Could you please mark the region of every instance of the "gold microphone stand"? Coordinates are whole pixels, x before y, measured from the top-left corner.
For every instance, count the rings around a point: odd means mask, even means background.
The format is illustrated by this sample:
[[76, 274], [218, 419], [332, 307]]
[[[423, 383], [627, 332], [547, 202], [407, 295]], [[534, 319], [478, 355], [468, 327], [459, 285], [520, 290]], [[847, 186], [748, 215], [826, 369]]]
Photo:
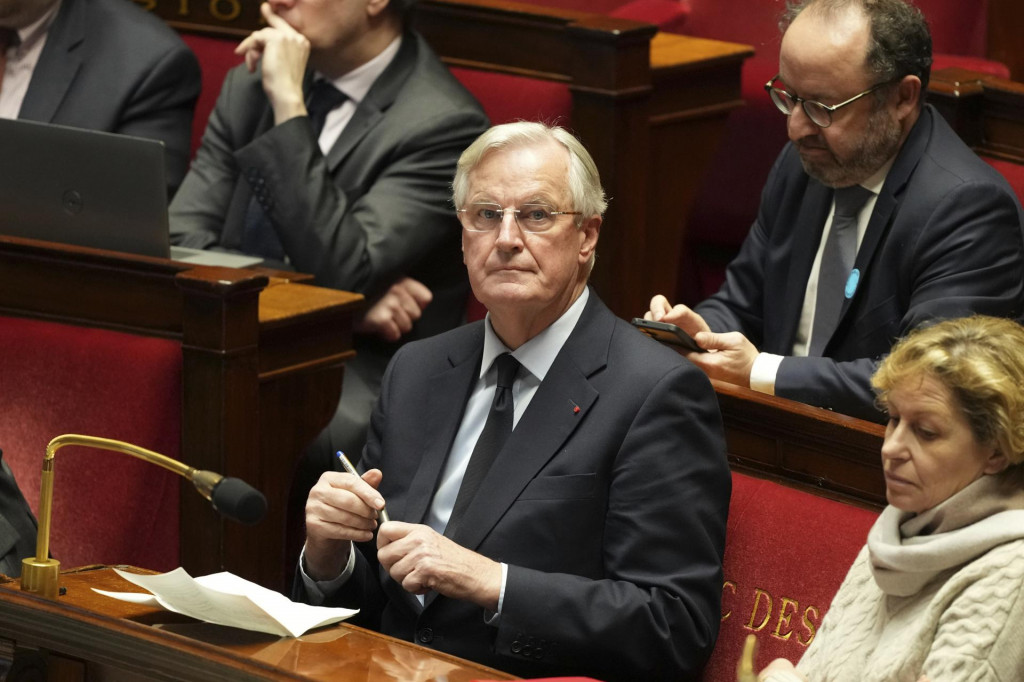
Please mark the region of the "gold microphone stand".
[[22, 559], [21, 590], [35, 593], [48, 598], [56, 598], [58, 594], [59, 570], [60, 562], [49, 557], [49, 541], [52, 513], [54, 470], [54, 457], [57, 450], [66, 445], [78, 445], [119, 452], [153, 463], [188, 479], [207, 500], [211, 499], [213, 489], [223, 478], [220, 474], [192, 467], [166, 456], [125, 442], [97, 437], [73, 434], [65, 434], [52, 439], [47, 446], [42, 469], [36, 552], [36, 556]]

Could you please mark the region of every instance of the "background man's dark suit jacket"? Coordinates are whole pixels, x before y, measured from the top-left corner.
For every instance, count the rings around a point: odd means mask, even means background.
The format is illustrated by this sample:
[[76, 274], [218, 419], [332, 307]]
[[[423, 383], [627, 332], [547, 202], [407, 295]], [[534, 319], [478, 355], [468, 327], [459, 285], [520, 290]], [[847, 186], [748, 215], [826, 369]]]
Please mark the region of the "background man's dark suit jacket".
[[[884, 418], [874, 406], [869, 380], [878, 359], [886, 353], [896, 339], [922, 323], [976, 313], [1019, 318], [1024, 312], [1024, 238], [1021, 208], [1011, 188], [1000, 175], [976, 156], [930, 105], [926, 106], [888, 173], [855, 261], [862, 276], [853, 298], [843, 302], [840, 321], [821, 357], [786, 357], [776, 377], [776, 395], [877, 421]], [[832, 191], [803, 172], [796, 149], [787, 144], [775, 164], [763, 192], [758, 217], [737, 258], [729, 265], [726, 282], [718, 293], [696, 307], [714, 331], [742, 331], [759, 350], [787, 356], [791, 353], [808, 277], [832, 199]]]
[[[460, 228], [450, 201], [450, 184], [459, 154], [489, 126], [484, 112], [418, 35], [408, 31], [394, 60], [378, 78], [325, 159], [304, 116], [276, 125], [258, 73], [249, 74], [242, 65], [228, 74], [193, 165], [170, 209], [172, 241], [188, 247], [241, 249], [247, 208], [254, 193], [268, 214], [296, 271], [314, 274], [318, 285], [362, 293], [372, 300], [405, 275], [423, 282], [435, 296], [405, 340], [427, 337], [462, 323], [468, 286], [461, 258]], [[366, 336], [356, 340], [357, 358], [347, 364], [338, 421], [340, 436], [332, 446], [348, 448], [354, 423], [364, 428], [384, 370], [397, 345]]]
[[28, 504], [17, 485], [12, 472], [0, 453], [0, 573], [14, 577], [20, 575], [22, 559], [35, 555], [36, 548], [37, 524]]
[[17, 118], [156, 139], [165, 142], [166, 178], [171, 193], [179, 186], [188, 167], [193, 112], [200, 89], [200, 72], [196, 56], [165, 23], [128, 0], [63, 0], [49, 32]]
[[[692, 679], [714, 646], [720, 621], [721, 567], [730, 484], [717, 401], [706, 377], [697, 368], [616, 318], [592, 292], [582, 316], [477, 493], [454, 541], [510, 567], [499, 625], [484, 625], [484, 610], [472, 604], [431, 594], [421, 614], [414, 598], [379, 571], [374, 544], [366, 544], [338, 601], [362, 607], [358, 623], [520, 675], [587, 674], [606, 680]], [[389, 367], [372, 424], [363, 466], [383, 470], [382, 490], [392, 519], [423, 523], [481, 362], [483, 321], [402, 348]]]
[[193, 248], [221, 247], [236, 250], [241, 248], [247, 208], [254, 191], [270, 218], [294, 269], [315, 275], [317, 285], [359, 292], [373, 298], [403, 276], [410, 276], [429, 286], [436, 299], [426, 310], [417, 330], [435, 332], [453, 327], [461, 318], [467, 289], [460, 248], [460, 228], [450, 201], [450, 184], [458, 156], [489, 124], [477, 102], [461, 87], [418, 35], [407, 32], [396, 57], [374, 84], [326, 158], [321, 153], [305, 116], [276, 125], [258, 73], [249, 74], [242, 65], [228, 73], [195, 161], [171, 207], [171, 233], [175, 242]]

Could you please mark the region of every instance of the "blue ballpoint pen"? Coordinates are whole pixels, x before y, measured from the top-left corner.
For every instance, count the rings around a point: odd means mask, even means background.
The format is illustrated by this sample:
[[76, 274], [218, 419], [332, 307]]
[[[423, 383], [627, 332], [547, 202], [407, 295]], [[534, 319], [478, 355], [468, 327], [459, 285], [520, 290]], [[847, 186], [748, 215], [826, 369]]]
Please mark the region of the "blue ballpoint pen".
[[[335, 453], [345, 470], [345, 471], [358, 477], [360, 477], [360, 475], [352, 463], [351, 463], [343, 452], [339, 450]], [[380, 523], [390, 522], [389, 516], [385, 508], [381, 508], [379, 512]]]

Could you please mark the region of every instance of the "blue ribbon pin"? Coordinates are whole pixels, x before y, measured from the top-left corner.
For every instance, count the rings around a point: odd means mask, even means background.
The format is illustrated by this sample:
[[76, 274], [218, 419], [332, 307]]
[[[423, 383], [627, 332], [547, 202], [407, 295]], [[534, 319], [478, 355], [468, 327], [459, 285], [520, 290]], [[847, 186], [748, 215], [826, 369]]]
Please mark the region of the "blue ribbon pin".
[[858, 286], [860, 277], [860, 270], [855, 268], [851, 272], [846, 283], [844, 292], [846, 300], [852, 298]]

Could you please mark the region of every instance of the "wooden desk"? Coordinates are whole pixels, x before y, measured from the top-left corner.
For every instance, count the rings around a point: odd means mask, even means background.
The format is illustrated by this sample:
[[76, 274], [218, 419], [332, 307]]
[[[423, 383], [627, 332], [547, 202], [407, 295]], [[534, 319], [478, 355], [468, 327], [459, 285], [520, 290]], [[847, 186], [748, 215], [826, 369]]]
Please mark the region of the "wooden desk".
[[722, 412], [731, 467], [736, 470], [752, 472], [802, 487], [816, 493], [877, 508], [886, 504], [880, 452], [884, 434], [883, 426], [801, 403], [761, 393], [720, 381], [713, 381]]
[[980, 155], [1024, 165], [1024, 84], [958, 68], [949, 68], [933, 72], [929, 86], [928, 101], [935, 106], [966, 143]]
[[363, 305], [360, 295], [301, 284], [256, 271], [196, 266], [166, 260], [0, 236], [0, 314], [179, 340], [182, 346], [182, 414], [180, 458], [192, 466], [242, 478], [263, 492], [269, 503], [265, 520], [252, 528], [224, 520], [189, 485], [182, 486], [180, 498], [180, 562], [192, 575], [200, 575], [227, 570], [277, 590], [289, 585], [295, 559], [285, 553], [287, 499], [295, 461], [333, 414], [340, 394], [344, 360], [352, 356], [352, 321]]
[[[0, 582], [0, 676], [10, 660], [29, 669], [7, 680], [59, 679], [65, 682], [121, 680], [307, 680], [377, 682], [391, 681], [414, 682], [442, 679], [452, 682], [519, 679], [498, 671], [344, 623], [319, 629], [299, 638], [286, 638], [207, 624], [154, 608], [118, 601], [91, 591], [93, 587], [114, 591], [141, 592], [107, 567], [94, 567], [63, 573], [61, 583], [68, 593], [53, 602], [20, 591], [16, 581]], [[30, 677], [32, 667], [51, 676]]]

